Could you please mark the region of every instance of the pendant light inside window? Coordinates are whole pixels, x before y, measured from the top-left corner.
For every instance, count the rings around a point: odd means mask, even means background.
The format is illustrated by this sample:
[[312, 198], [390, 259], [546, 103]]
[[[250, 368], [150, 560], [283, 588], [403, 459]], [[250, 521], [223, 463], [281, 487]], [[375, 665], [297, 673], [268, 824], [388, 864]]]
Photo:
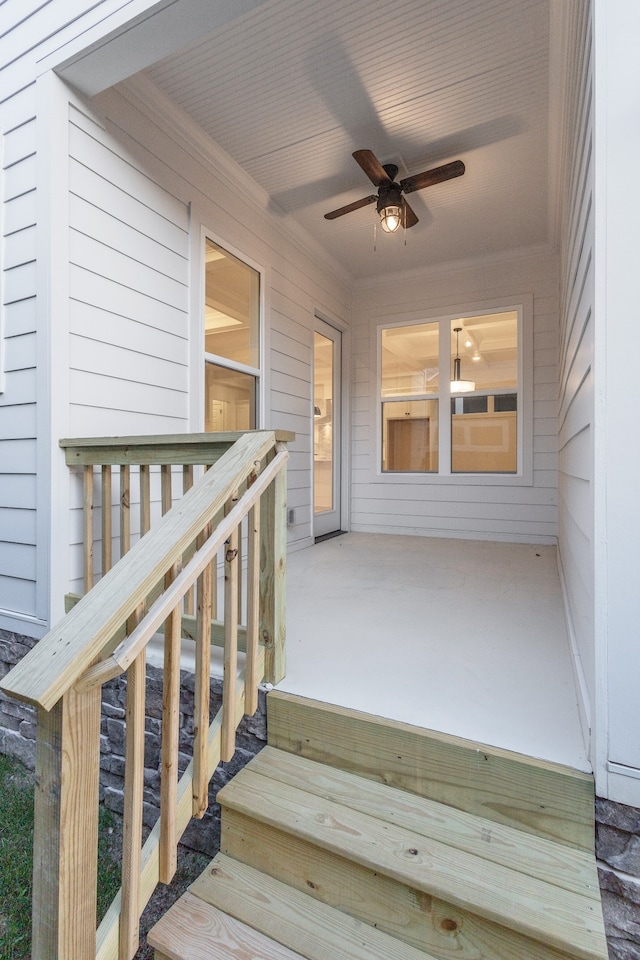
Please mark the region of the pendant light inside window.
[[451, 393], [467, 393], [475, 390], [476, 386], [475, 382], [470, 380], [465, 380], [461, 378], [461, 362], [459, 354], [459, 333], [463, 330], [460, 326], [453, 329], [456, 334], [456, 356], [453, 362], [453, 375], [450, 386]]

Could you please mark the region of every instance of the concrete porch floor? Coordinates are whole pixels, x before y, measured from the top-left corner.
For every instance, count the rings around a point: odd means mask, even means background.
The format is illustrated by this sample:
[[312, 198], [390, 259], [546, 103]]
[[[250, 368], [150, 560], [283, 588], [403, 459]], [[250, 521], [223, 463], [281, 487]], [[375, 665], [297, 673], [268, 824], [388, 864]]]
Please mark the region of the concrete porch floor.
[[581, 728], [554, 546], [350, 533], [289, 555], [287, 563], [287, 674], [278, 689], [451, 734], [590, 771]]

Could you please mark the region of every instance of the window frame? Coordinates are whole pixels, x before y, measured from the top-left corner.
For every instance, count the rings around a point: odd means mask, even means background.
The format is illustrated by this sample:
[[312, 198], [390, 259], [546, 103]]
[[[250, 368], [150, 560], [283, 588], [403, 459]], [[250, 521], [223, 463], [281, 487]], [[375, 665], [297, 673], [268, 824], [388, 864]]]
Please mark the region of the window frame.
[[[517, 298], [458, 304], [451, 308], [399, 314], [370, 321], [371, 368], [375, 373], [375, 389], [372, 393], [371, 422], [375, 429], [374, 456], [371, 473], [372, 482], [382, 483], [488, 486], [525, 486], [533, 483], [533, 295], [522, 295]], [[451, 394], [449, 384], [451, 356], [450, 349], [451, 322], [463, 317], [473, 317], [510, 311], [517, 312], [518, 334], [518, 387], [516, 391], [518, 398], [517, 473], [455, 473], [451, 471]], [[437, 395], [439, 407], [438, 424], [439, 435], [438, 472], [415, 472], [385, 471], [382, 467], [383, 419], [383, 403], [397, 400], [422, 399], [417, 397], [382, 396], [382, 331], [387, 329], [436, 322], [440, 324], [439, 347], [440, 369], [440, 389]], [[441, 373], [448, 370], [444, 378]], [[478, 391], [482, 394], [492, 391]]]
[[[227, 369], [254, 377], [256, 382], [255, 411], [255, 429], [262, 429], [266, 416], [266, 380], [264, 364], [266, 337], [265, 325], [266, 311], [266, 269], [202, 222], [197, 237], [192, 237], [192, 264], [197, 267], [192, 273], [192, 283], [193, 305], [192, 314], [194, 334], [191, 354], [192, 368], [192, 394], [191, 417], [193, 429], [198, 432], [205, 432], [205, 398], [206, 392], [205, 379], [206, 363], [212, 363]], [[258, 332], [258, 368], [205, 351], [206, 243], [207, 239], [227, 253], [255, 271], [259, 275]]]

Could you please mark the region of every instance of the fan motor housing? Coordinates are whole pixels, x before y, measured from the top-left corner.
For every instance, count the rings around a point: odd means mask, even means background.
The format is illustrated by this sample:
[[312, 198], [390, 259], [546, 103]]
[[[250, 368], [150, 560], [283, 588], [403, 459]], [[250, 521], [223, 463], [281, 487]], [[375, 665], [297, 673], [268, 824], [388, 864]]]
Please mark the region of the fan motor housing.
[[401, 206], [401, 202], [402, 187], [398, 184], [393, 182], [388, 184], [384, 184], [380, 186], [377, 204], [377, 209], [378, 213], [387, 206], [392, 205]]

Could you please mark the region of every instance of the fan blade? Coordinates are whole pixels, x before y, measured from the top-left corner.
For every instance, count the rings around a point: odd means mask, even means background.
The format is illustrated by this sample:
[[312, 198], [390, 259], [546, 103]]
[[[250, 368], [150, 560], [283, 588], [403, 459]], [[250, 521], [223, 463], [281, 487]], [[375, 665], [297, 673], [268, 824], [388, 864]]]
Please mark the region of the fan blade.
[[356, 151], [352, 155], [361, 168], [377, 188], [383, 184], [392, 182], [387, 173], [374, 154], [371, 150], [364, 149]]
[[407, 229], [415, 225], [419, 222], [419, 219], [409, 204], [403, 196], [402, 199], [402, 205], [403, 221], [402, 226]]
[[378, 198], [377, 195], [371, 195], [367, 197], [351, 203], [330, 212], [324, 215], [325, 218], [331, 220], [359, 209], [372, 203], [377, 202]]
[[408, 193], [416, 191], [447, 180], [455, 178], [463, 175], [465, 171], [465, 166], [462, 161], [457, 160], [406, 178], [400, 181], [400, 184], [404, 193]]

